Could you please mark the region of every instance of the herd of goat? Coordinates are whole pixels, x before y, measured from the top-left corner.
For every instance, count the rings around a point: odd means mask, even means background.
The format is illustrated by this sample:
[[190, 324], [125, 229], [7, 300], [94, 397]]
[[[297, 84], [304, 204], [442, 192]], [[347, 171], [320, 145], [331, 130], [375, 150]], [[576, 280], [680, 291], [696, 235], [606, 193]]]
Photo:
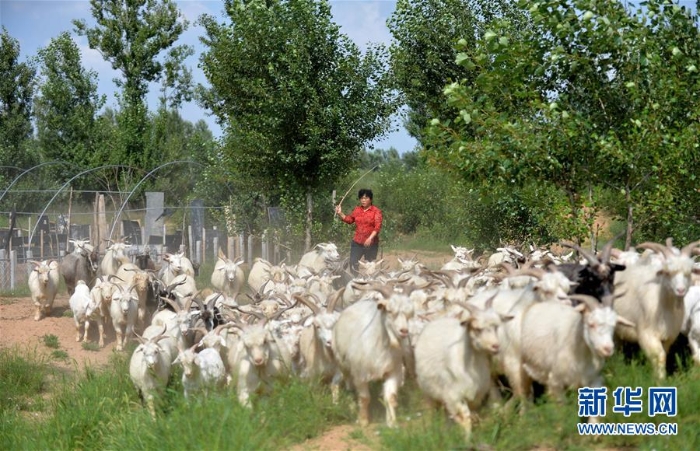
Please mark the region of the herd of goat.
[[200, 290], [195, 284], [193, 264], [182, 254], [165, 254], [160, 269], [141, 255], [133, 263], [123, 242], [112, 242], [101, 261], [88, 241], [72, 241], [75, 250], [60, 261], [35, 262], [28, 281], [38, 320], [49, 314], [62, 274], [66, 284], [75, 321], [76, 341], [87, 340], [91, 324], [97, 323], [100, 346], [104, 346], [104, 323], [110, 319], [117, 335], [116, 350], [123, 350], [126, 341], [135, 337], [140, 343], [131, 356], [128, 372], [152, 415], [156, 414], [154, 400], [169, 382], [173, 365], [181, 365], [185, 397], [232, 384], [242, 405], [250, 407], [250, 396], [267, 388], [275, 377], [292, 374], [329, 384], [335, 403], [343, 384], [357, 391], [359, 423], [369, 423], [370, 382], [382, 381], [387, 426], [396, 426], [397, 395], [406, 377], [414, 378], [427, 398], [445, 407], [451, 418], [463, 427], [467, 436], [471, 433], [473, 412], [488, 401], [498, 403], [502, 397], [496, 378], [504, 376], [515, 400], [525, 403], [532, 397], [533, 381], [543, 385], [552, 397], [560, 397], [566, 389], [603, 386], [601, 368], [614, 351], [614, 340], [638, 343], [659, 379], [665, 378], [668, 350], [681, 332], [687, 336], [694, 361], [700, 365], [700, 268], [693, 256], [700, 253], [700, 240], [679, 248], [669, 238], [664, 244], [647, 242], [625, 251], [613, 248], [612, 239], [596, 254], [564, 242], [579, 254], [557, 255], [538, 248], [525, 255], [512, 248], [501, 248], [487, 258], [474, 259], [470, 249], [452, 246], [455, 257], [438, 270], [428, 268], [415, 258], [398, 259], [400, 268], [382, 269], [382, 261], [360, 262], [359, 272], [351, 275], [333, 243], [320, 243], [295, 265], [275, 264], [256, 258], [246, 276], [242, 259], [231, 260], [220, 252], [211, 279], [211, 286]]

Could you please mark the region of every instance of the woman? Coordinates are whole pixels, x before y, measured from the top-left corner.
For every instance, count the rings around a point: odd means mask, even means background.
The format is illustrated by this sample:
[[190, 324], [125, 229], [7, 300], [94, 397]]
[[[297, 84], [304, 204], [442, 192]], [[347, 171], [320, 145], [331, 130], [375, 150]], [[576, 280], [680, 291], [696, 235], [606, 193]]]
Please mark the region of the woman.
[[382, 224], [382, 213], [380, 209], [373, 205], [373, 194], [371, 189], [359, 189], [358, 197], [360, 204], [348, 215], [343, 214], [341, 205], [337, 205], [335, 210], [342, 220], [349, 224], [356, 223], [356, 228], [355, 233], [351, 243], [350, 258], [350, 264], [353, 271], [356, 272], [360, 258], [364, 257], [365, 261], [373, 261], [377, 258], [379, 240], [378, 237]]

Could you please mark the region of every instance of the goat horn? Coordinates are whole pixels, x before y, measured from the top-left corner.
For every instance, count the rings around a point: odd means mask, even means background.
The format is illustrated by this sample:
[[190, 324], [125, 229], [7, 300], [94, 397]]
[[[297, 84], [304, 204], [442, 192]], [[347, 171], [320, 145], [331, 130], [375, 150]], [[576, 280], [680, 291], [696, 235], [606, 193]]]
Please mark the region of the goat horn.
[[690, 257], [692, 252], [693, 254], [695, 250], [695, 249], [699, 244], [700, 246], [700, 240], [698, 240], [690, 243], [682, 248], [681, 253], [681, 255], [688, 257]]
[[608, 264], [610, 258], [614, 243], [616, 241], [623, 236], [627, 232], [622, 232], [612, 238], [604, 245], [600, 259], [600, 262], [604, 264]]
[[594, 297], [589, 295], [579, 294], [569, 294], [569, 299], [583, 302], [587, 305], [590, 310], [600, 307], [600, 302]]
[[671, 249], [659, 243], [653, 242], [645, 242], [636, 246], [639, 248], [646, 249], [650, 249], [658, 253], [662, 254], [665, 258], [673, 257], [673, 253]]
[[295, 301], [295, 302], [288, 307], [287, 307], [276, 312], [272, 315], [270, 319], [273, 320], [277, 319], [278, 318], [285, 312], [293, 308], [297, 305], [298, 305], [298, 300]]
[[320, 309], [316, 304], [301, 296], [301, 295], [296, 294], [292, 297], [296, 300], [303, 303], [305, 305], [310, 308], [315, 315], [317, 315], [320, 313]]
[[596, 266], [601, 264], [601, 263], [596, 256], [586, 251], [579, 246], [573, 243], [565, 242], [560, 243], [562, 246], [572, 248], [578, 252], [588, 261], [591, 266]]
[[170, 338], [169, 336], [165, 334], [167, 330], [167, 325], [164, 325], [164, 329], [162, 333], [161, 333], [152, 340], [157, 343], [158, 342], [163, 339]]

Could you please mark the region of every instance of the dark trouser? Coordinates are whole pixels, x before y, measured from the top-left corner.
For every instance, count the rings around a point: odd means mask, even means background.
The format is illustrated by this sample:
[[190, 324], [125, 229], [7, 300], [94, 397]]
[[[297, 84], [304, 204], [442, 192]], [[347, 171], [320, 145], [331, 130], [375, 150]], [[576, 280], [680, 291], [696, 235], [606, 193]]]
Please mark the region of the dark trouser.
[[376, 259], [378, 252], [378, 243], [367, 247], [363, 245], [356, 243], [355, 240], [351, 241], [350, 256], [350, 265], [354, 273], [358, 271], [358, 262], [362, 256], [366, 262], [373, 261]]

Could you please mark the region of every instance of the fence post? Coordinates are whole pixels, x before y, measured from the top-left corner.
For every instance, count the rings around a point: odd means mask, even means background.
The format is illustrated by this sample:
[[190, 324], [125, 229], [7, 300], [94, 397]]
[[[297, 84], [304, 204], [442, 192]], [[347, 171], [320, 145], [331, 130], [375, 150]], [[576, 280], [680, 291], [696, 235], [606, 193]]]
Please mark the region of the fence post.
[[[240, 232], [238, 236], [238, 247], [239, 255], [245, 259], [246, 255], [245, 248], [245, 241], [244, 232]], [[248, 263], [252, 263], [251, 259], [247, 259]]]
[[247, 248], [248, 254], [248, 263], [249, 261], [252, 265], [253, 259], [253, 236], [252, 234], [248, 236], [248, 250]]
[[15, 290], [16, 281], [16, 277], [17, 255], [17, 251], [13, 249], [10, 253], [10, 286], [11, 290]]
[[[213, 257], [215, 261], [218, 256], [219, 245], [219, 241], [218, 234], [215, 234], [213, 238]], [[233, 255], [229, 253], [226, 255], [231, 256], [231, 260], [233, 260]], [[216, 227], [214, 227], [215, 232], [216, 231]]]
[[236, 258], [240, 254], [236, 252], [235, 247], [235, 239], [227, 234], [226, 240], [227, 254], [232, 260]]
[[0, 283], [2, 284], [2, 288], [4, 291], [7, 287], [6, 277], [7, 275], [7, 254], [5, 249], [0, 249]]
[[270, 259], [268, 254], [267, 229], [265, 229], [262, 234], [261, 239], [261, 257], [268, 261], [270, 261]]
[[202, 242], [197, 240], [196, 244], [195, 263], [200, 263], [200, 265], [203, 261], [202, 252]]
[[[188, 234], [189, 254], [189, 258], [192, 262], [194, 260], [194, 256], [195, 250], [193, 244], [193, 234], [192, 227], [190, 224], [187, 228]], [[181, 251], [184, 252], [184, 243], [181, 247]]]
[[199, 263], [204, 264], [206, 260], [206, 242], [207, 244], [206, 235], [206, 230], [203, 226], [202, 229], [202, 238], [201, 247], [202, 251], [201, 252], [201, 259]]

